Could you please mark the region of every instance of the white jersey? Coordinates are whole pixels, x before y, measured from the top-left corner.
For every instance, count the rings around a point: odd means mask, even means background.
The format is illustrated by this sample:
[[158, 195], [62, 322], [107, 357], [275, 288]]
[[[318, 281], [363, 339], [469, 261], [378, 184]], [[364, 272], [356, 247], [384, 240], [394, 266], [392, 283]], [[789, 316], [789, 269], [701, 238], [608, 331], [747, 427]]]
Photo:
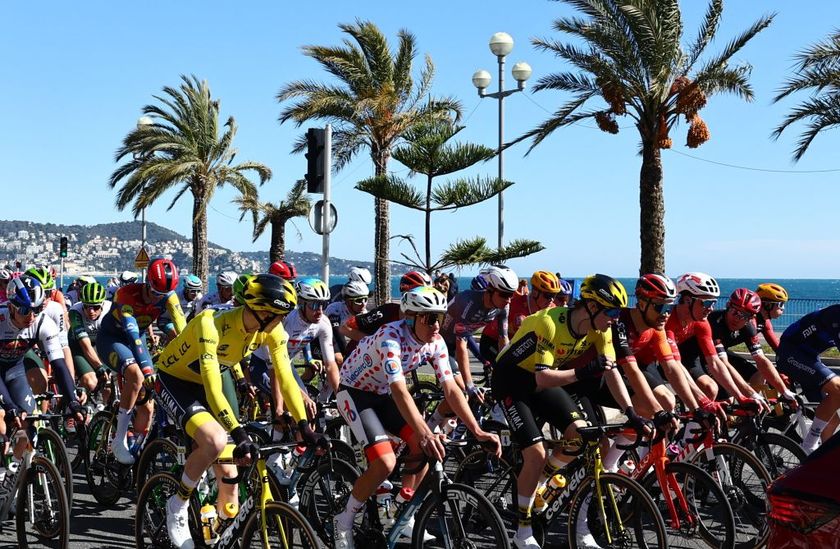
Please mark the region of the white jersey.
[[[289, 337], [287, 346], [290, 359], [294, 361], [297, 356], [303, 354], [307, 346], [316, 339], [319, 341], [322, 357], [326, 363], [335, 361], [331, 324], [326, 314], [322, 314], [318, 323], [309, 323], [304, 320], [299, 309], [295, 309], [286, 316], [283, 322], [283, 326]], [[267, 347], [263, 347], [254, 352], [254, 355], [270, 363]]]
[[441, 336], [437, 333], [432, 342], [424, 344], [416, 340], [404, 319], [381, 326], [373, 335], [365, 337], [345, 360], [340, 370], [341, 384], [353, 388], [382, 395], [390, 394], [390, 384], [405, 380], [405, 374], [417, 369], [427, 362], [431, 364], [439, 383], [453, 378], [446, 345]]
[[[329, 304], [325, 310], [324, 315], [328, 316], [331, 321], [333, 326], [336, 327], [341, 325], [354, 314], [349, 309], [344, 301], [340, 301]], [[366, 306], [359, 314], [363, 314], [368, 311]]]
[[25, 353], [39, 343], [48, 360], [52, 361], [65, 358], [59, 340], [59, 329], [53, 320], [44, 313], [38, 315], [32, 325], [22, 329], [18, 328], [12, 323], [11, 314], [7, 306], [1, 306], [0, 311], [0, 367], [6, 370], [22, 362]]
[[59, 342], [62, 348], [67, 347], [68, 345], [68, 333], [69, 327], [65, 321], [64, 308], [57, 302], [51, 300], [46, 302], [43, 314], [50, 318], [55, 323], [59, 330]]
[[194, 314], [197, 315], [205, 309], [222, 310], [233, 308], [235, 305], [233, 298], [227, 301], [222, 301], [217, 291], [203, 297], [199, 302], [199, 299], [194, 307]]

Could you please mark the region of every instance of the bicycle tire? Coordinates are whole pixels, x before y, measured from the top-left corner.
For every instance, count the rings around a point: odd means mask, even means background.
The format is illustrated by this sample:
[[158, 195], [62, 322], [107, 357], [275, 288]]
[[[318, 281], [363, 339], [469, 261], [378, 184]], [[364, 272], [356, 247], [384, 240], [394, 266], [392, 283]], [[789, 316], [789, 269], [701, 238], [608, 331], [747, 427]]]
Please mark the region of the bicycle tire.
[[672, 522], [667, 505], [662, 497], [662, 490], [655, 472], [651, 471], [640, 483], [658, 506], [666, 525], [669, 547], [673, 549], [689, 548], [732, 549], [735, 544], [735, 519], [724, 492], [710, 475], [695, 465], [681, 462], [671, 462], [666, 465], [666, 474], [675, 474], [680, 490], [687, 501], [692, 519], [697, 520], [698, 527], [690, 528], [686, 523], [688, 518], [681, 510], [672, 488], [672, 500], [679, 514], [681, 528], [677, 529]]
[[[667, 533], [663, 519], [654, 501], [639, 483], [623, 475], [614, 473], [602, 473], [599, 478], [600, 488], [596, 489], [594, 477], [590, 476], [583, 480], [573, 496], [569, 506], [567, 523], [568, 543], [571, 549], [582, 547], [579, 542], [577, 528], [580, 521], [585, 521], [589, 532], [599, 546], [605, 549], [630, 547], [647, 548], [667, 547]], [[592, 499], [598, 491], [604, 499], [603, 506], [592, 505]]]
[[503, 458], [497, 458], [482, 449], [478, 449], [469, 454], [459, 463], [455, 472], [452, 477], [453, 482], [470, 486], [479, 491], [496, 508], [511, 536], [515, 533], [518, 526], [517, 509], [517, 489], [516, 470]]
[[45, 427], [38, 430], [35, 449], [55, 465], [63, 480], [68, 505], [72, 507], [72, 503], [74, 499], [74, 490], [73, 467], [68, 454], [66, 447], [62, 438], [56, 431], [50, 428]]
[[[418, 548], [461, 547], [509, 549], [510, 538], [500, 515], [490, 502], [474, 488], [461, 484], [452, 483], [443, 486], [440, 496], [440, 501], [433, 495], [427, 496], [416, 513], [411, 547]], [[435, 537], [435, 541], [423, 541], [425, 531]]]
[[111, 433], [115, 419], [111, 412], [104, 411], [96, 414], [87, 427], [86, 451], [88, 454], [87, 465], [85, 473], [89, 489], [97, 502], [104, 506], [111, 506], [119, 500], [122, 495], [119, 486], [114, 484], [108, 472], [108, 468], [115, 466], [116, 461], [110, 449], [110, 443]]
[[[319, 547], [318, 537], [314, 530], [305, 517], [290, 505], [282, 502], [268, 502], [265, 508], [265, 519], [268, 532], [268, 539], [262, 540], [260, 520], [261, 514], [259, 509], [250, 516], [245, 525], [242, 536], [242, 547], [253, 547], [294, 549], [298, 548], [307, 549]], [[271, 540], [276, 537], [276, 541]]]
[[[731, 443], [719, 442], [712, 448], [714, 460], [707, 460], [705, 451], [698, 452], [691, 461], [708, 472], [723, 489], [729, 501], [735, 518], [736, 528], [736, 549], [747, 549], [764, 545], [769, 537], [769, 527], [766, 515], [766, 491], [771, 482], [771, 477], [758, 458], [742, 447]], [[718, 458], [724, 459], [726, 466], [725, 471], [719, 470]]]
[[800, 445], [787, 436], [777, 433], [764, 433], [756, 444], [754, 450], [755, 455], [765, 467], [773, 480], [790, 470], [800, 465], [807, 455]]
[[136, 490], [138, 494], [142, 489], [146, 481], [155, 474], [161, 472], [168, 472], [174, 474], [181, 469], [178, 463], [178, 448], [171, 440], [164, 438], [158, 438], [148, 442], [143, 449], [138, 460], [135, 475]]
[[353, 486], [359, 475], [358, 470], [350, 464], [336, 458], [330, 461], [324, 461], [311, 471], [301, 476], [297, 484], [300, 501], [299, 509], [314, 528], [321, 540], [329, 547], [333, 547], [332, 518], [343, 510]]
[[[178, 491], [179, 480], [170, 473], [158, 473], [149, 478], [137, 498], [135, 518], [135, 548], [162, 549], [174, 547], [169, 538], [166, 526], [166, 516], [167, 500]], [[200, 523], [200, 518], [193, 502], [196, 497], [192, 497], [190, 506], [189, 523], [190, 529], [193, 539], [203, 539]]]
[[[61, 476], [55, 465], [42, 456], [34, 456], [30, 465], [23, 474], [25, 475], [17, 497], [15, 522], [19, 547], [23, 548], [34, 547], [49, 547], [64, 548], [68, 547], [70, 532], [70, 510]], [[36, 517], [34, 523], [28, 523], [30, 512]]]

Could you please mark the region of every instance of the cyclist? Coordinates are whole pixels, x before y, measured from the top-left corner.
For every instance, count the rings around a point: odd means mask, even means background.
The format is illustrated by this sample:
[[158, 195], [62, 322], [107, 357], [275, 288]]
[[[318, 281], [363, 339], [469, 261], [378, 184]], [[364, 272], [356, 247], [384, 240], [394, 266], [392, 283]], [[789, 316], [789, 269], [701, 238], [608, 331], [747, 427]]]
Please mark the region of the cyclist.
[[[126, 439], [131, 414], [144, 380], [153, 374], [153, 364], [147, 347], [145, 330], [161, 315], [164, 310], [168, 311], [175, 330], [180, 333], [186, 322], [175, 292], [178, 285], [178, 272], [174, 263], [167, 259], [155, 259], [148, 266], [146, 283], [135, 283], [119, 288], [115, 295], [110, 312], [102, 321], [97, 337], [96, 346], [98, 356], [108, 361], [109, 367], [123, 376], [123, 384], [115, 434], [112, 448], [115, 458], [121, 463], [129, 465], [134, 463], [134, 457], [129, 450]], [[144, 433], [148, 430], [152, 409], [151, 399], [146, 405], [138, 406], [134, 421], [135, 432]]]
[[183, 286], [179, 296], [179, 300], [182, 310], [187, 318], [190, 319], [194, 316], [194, 310], [199, 301], [202, 297], [202, 293], [203, 285], [201, 279], [197, 276], [193, 274], [188, 274], [183, 279]]
[[485, 291], [466, 290], [457, 294], [448, 307], [447, 314], [441, 329], [441, 334], [447, 345], [450, 363], [457, 381], [470, 395], [482, 400], [483, 396], [473, 383], [469, 362], [468, 338], [477, 330], [494, 321], [498, 323], [499, 343], [500, 349], [508, 343], [508, 310], [510, 302], [518, 286], [519, 281], [516, 275], [510, 268], [502, 266], [492, 266], [482, 272], [482, 276], [486, 279], [488, 287]]
[[788, 293], [781, 285], [773, 283], [764, 283], [759, 284], [755, 292], [761, 298], [761, 309], [756, 316], [757, 328], [767, 343], [775, 353], [778, 351], [779, 343], [779, 337], [774, 330], [771, 321], [780, 317], [784, 312], [785, 305], [789, 298]]
[[118, 276], [111, 279], [106, 289], [106, 299], [111, 300], [119, 287], [126, 286], [126, 285], [136, 283], [138, 279], [138, 276], [134, 271], [124, 271]]
[[80, 301], [80, 291], [86, 284], [97, 281], [91, 276], [83, 275], [79, 276], [72, 284], [71, 287], [65, 295], [66, 300], [69, 301], [68, 307], [69, 306]]
[[217, 277], [216, 282], [217, 291], [203, 296], [194, 307], [194, 316], [206, 309], [212, 307], [217, 310], [221, 310], [225, 308], [230, 308], [234, 306], [233, 295], [233, 284], [237, 277], [237, 273], [230, 271], [221, 272]]
[[[67, 366], [59, 341], [59, 328], [52, 319], [43, 313], [45, 300], [43, 289], [37, 280], [27, 275], [9, 281], [7, 287], [7, 303], [0, 307], [0, 405], [3, 409], [5, 421], [0, 421], [0, 433], [5, 434], [7, 421], [21, 427], [26, 416], [35, 412], [35, 402], [32, 390], [25, 376], [24, 355], [38, 344], [52, 366], [53, 376], [70, 411], [76, 413], [76, 420], [82, 420], [82, 406], [78, 398], [72, 376]], [[15, 448], [15, 459], [20, 460], [27, 441], [25, 436]]]
[[346, 342], [344, 337], [339, 331], [339, 327], [349, 318], [358, 314], [362, 314], [366, 312], [370, 292], [367, 285], [359, 281], [350, 281], [341, 288], [342, 300], [333, 302], [328, 305], [324, 312], [330, 321], [333, 329], [333, 339], [336, 350], [336, 362], [340, 368], [346, 354]]
[[[103, 320], [109, 314], [111, 307], [111, 302], [106, 299], [106, 289], [96, 281], [83, 287], [80, 297], [81, 301], [72, 306], [69, 313], [70, 321], [69, 343], [76, 369], [76, 376], [80, 384], [90, 392], [96, 389], [99, 379], [103, 379], [107, 374], [102, 361], [95, 348], [97, 336]], [[107, 401], [107, 395], [103, 395], [103, 401]]]
[[293, 282], [298, 277], [296, 268], [294, 264], [283, 260], [272, 262], [269, 268], [269, 273]]
[[[269, 349], [277, 378], [288, 409], [296, 421], [305, 440], [312, 442], [316, 439], [307, 422], [299, 390], [292, 374], [286, 344], [288, 338], [280, 320], [296, 306], [295, 290], [289, 282], [270, 274], [259, 274], [246, 283], [242, 296], [243, 306], [223, 311], [206, 310], [198, 314], [176, 338], [164, 349], [157, 363], [156, 389], [170, 416], [196, 444], [185, 463], [178, 490], [167, 502], [167, 530], [174, 545], [181, 549], [194, 547], [187, 520], [190, 495], [203, 474], [221, 454], [227, 443], [229, 433], [235, 444], [232, 457], [242, 460], [258, 458], [258, 450], [236, 418], [236, 414], [222, 391], [221, 368], [230, 368], [249, 355], [252, 349], [263, 346]], [[237, 502], [236, 487], [220, 481], [217, 505], [220, 514], [226, 503]], [[235, 477], [235, 470], [228, 466], [220, 468], [217, 478]]]
[[[613, 368], [615, 357], [610, 327], [627, 304], [627, 294], [620, 282], [606, 275], [596, 274], [586, 278], [581, 288], [581, 297], [572, 309], [557, 307], [542, 310], [526, 318], [508, 345], [500, 352], [494, 372], [492, 383], [493, 397], [501, 404], [513, 437], [522, 449], [523, 466], [517, 477], [518, 529], [513, 541], [517, 548], [539, 549], [531, 529], [531, 515], [536, 489], [541, 475], [548, 465], [555, 471], [563, 468], [571, 458], [557, 451], [547, 464], [543, 439], [542, 426], [546, 421], [564, 433], [564, 438], [570, 440], [578, 438], [577, 428], [587, 425], [583, 412], [562, 386], [595, 378], [609, 370], [610, 386], [620, 393], [615, 397], [631, 415], [636, 417], [622, 382], [614, 383], [619, 370]], [[587, 361], [579, 368], [560, 370], [594, 346], [599, 359]], [[576, 534], [583, 543], [586, 533], [584, 528]]]
[[820, 403], [815, 410], [815, 417], [808, 432], [802, 442], [802, 448], [808, 453], [812, 452], [821, 444], [821, 438], [827, 438], [833, 434], [838, 424], [837, 412], [840, 408], [840, 378], [820, 360], [820, 356], [824, 351], [837, 346], [840, 341], [840, 305], [832, 305], [822, 309], [809, 313], [793, 323], [783, 332], [776, 358], [776, 364], [779, 370], [801, 385], [805, 398], [809, 401]]
[[[341, 384], [337, 397], [339, 410], [356, 438], [365, 449], [369, 466], [356, 482], [343, 512], [334, 517], [335, 549], [349, 549], [354, 547], [352, 532], [354, 517], [377, 488], [393, 471], [397, 461], [388, 435], [397, 436], [408, 444], [410, 456], [407, 460], [417, 462], [424, 453], [441, 462], [444, 457], [444, 449], [439, 437], [429, 429], [406, 387], [405, 375], [426, 363], [430, 362], [447, 401], [477, 439], [493, 444], [496, 455], [500, 455], [498, 437], [480, 428], [458, 386], [454, 383], [446, 346], [438, 332], [447, 308], [446, 298], [433, 288], [421, 285], [403, 294], [400, 307], [406, 318], [383, 326], [372, 336], [364, 339], [347, 359], [341, 369]], [[421, 472], [403, 476], [403, 488], [415, 488], [422, 479], [425, 467]], [[400, 534], [410, 537], [413, 527], [413, 518]]]
[[565, 279], [559, 278], [560, 290], [555, 299], [555, 306], [560, 306], [564, 307], [569, 305], [572, 297], [573, 291], [573, 286], [571, 282]]
[[524, 318], [540, 310], [554, 306], [556, 297], [561, 291], [560, 282], [553, 273], [543, 270], [538, 270], [532, 274], [530, 292], [524, 294], [516, 293], [510, 302], [509, 327], [509, 336], [513, 336]]
[[[366, 268], [358, 266], [353, 266], [348, 273], [348, 282], [359, 282], [368, 287], [372, 281], [372, 276], [369, 270]], [[344, 298], [342, 294], [343, 285], [334, 285], [329, 288], [331, 296], [331, 302], [336, 302], [340, 301]]]
[[4, 268], [0, 268], [0, 305], [7, 303], [8, 299], [6, 295], [6, 290], [9, 282], [12, 278], [12, 274], [10, 270]]

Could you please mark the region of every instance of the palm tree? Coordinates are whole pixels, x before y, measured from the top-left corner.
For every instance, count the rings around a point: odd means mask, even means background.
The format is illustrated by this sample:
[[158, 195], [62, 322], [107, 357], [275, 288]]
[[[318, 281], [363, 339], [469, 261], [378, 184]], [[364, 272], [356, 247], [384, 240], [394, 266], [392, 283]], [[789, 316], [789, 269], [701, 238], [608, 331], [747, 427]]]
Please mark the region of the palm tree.
[[787, 127], [796, 122], [810, 120], [798, 143], [794, 153], [794, 161], [800, 161], [812, 142], [821, 131], [840, 124], [840, 31], [835, 31], [827, 40], [818, 43], [799, 53], [796, 57], [797, 64], [795, 68], [797, 75], [786, 82], [783, 88], [773, 100], [777, 102], [797, 91], [812, 89], [812, 95], [797, 106], [774, 132], [773, 137], [778, 138]]
[[[339, 170], [364, 148], [368, 151], [373, 162], [375, 177], [385, 176], [393, 148], [407, 131], [418, 123], [441, 116], [448, 117], [453, 113], [460, 117], [461, 105], [452, 98], [434, 98], [429, 95], [434, 73], [432, 59], [427, 55], [417, 83], [412, 76], [414, 60], [417, 54], [415, 37], [405, 29], [398, 32], [398, 48], [394, 53], [379, 28], [373, 22], [357, 20], [355, 24], [342, 24], [338, 27], [353, 40], [345, 39], [342, 47], [305, 46], [302, 52], [320, 63], [323, 68], [338, 80], [338, 84], [323, 84], [308, 80], [295, 81], [284, 86], [276, 96], [279, 102], [298, 100], [281, 111], [279, 122], [293, 121], [299, 126], [308, 121], [320, 120], [333, 124], [333, 158], [335, 170]], [[389, 218], [388, 201], [375, 198], [375, 281], [377, 303], [390, 301], [389, 242]], [[307, 144], [303, 137], [296, 142], [294, 152], [302, 152]]]
[[179, 187], [175, 196], [167, 209], [171, 208], [189, 190], [193, 198], [192, 236], [193, 252], [193, 272], [206, 283], [208, 274], [207, 217], [206, 209], [216, 189], [228, 183], [245, 196], [256, 195], [256, 187], [243, 173], [249, 171], [257, 172], [261, 185], [271, 177], [271, 170], [263, 164], [251, 161], [233, 164], [237, 150], [231, 146], [237, 130], [235, 119], [230, 116], [224, 124], [224, 133], [219, 136], [219, 101], [212, 98], [208, 82], [182, 75], [180, 88], [163, 87], [164, 96], [153, 96], [162, 105], [146, 105], [142, 110], [154, 120], [151, 125], [141, 126], [127, 134], [114, 160], [129, 159], [117, 168], [110, 177], [109, 186], [114, 189], [122, 180], [116, 199], [116, 206], [121, 211], [131, 203], [134, 215], [153, 204], [162, 194], [175, 187]]
[[482, 202], [491, 198], [511, 186], [512, 182], [487, 177], [462, 178], [434, 187], [435, 177], [449, 175], [495, 157], [497, 151], [481, 145], [452, 142], [453, 138], [464, 128], [451, 120], [441, 119], [419, 124], [404, 134], [404, 143], [393, 151], [393, 158], [409, 168], [412, 175], [420, 174], [425, 176], [425, 194], [395, 175], [365, 179], [355, 187], [376, 197], [425, 213], [425, 256], [421, 257], [411, 236], [397, 235], [410, 242], [417, 259], [401, 254], [405, 261], [396, 261], [411, 268], [425, 271], [431, 275], [435, 270], [478, 263], [498, 263], [540, 251], [544, 248], [536, 241], [517, 240], [500, 250], [487, 248], [485, 239], [481, 237], [453, 244], [435, 263], [431, 258], [431, 213], [438, 211], [453, 210]]
[[[731, 59], [755, 36], [771, 23], [773, 15], [762, 17], [715, 55], [698, 64], [708, 44], [716, 37], [723, 8], [723, 0], [711, 0], [696, 36], [685, 50], [682, 45], [683, 27], [678, 0], [562, 0], [586, 16], [560, 18], [552, 24], [555, 30], [581, 40], [581, 45], [550, 39], [534, 39], [533, 43], [538, 49], [551, 52], [570, 63], [577, 71], [551, 74], [540, 79], [534, 91], [557, 90], [571, 92], [577, 95], [539, 126], [517, 140], [532, 138], [531, 150], [557, 129], [592, 117], [604, 132], [619, 133], [616, 116], [630, 116], [641, 138], [640, 207], [641, 272], [665, 272], [664, 246], [665, 242], [662, 149], [671, 147], [670, 133], [682, 114], [688, 124], [687, 145], [693, 149], [709, 139], [709, 129], [697, 113], [712, 95], [728, 91], [750, 102], [754, 97], [749, 81], [751, 66], [745, 63], [730, 66]], [[602, 98], [608, 106], [582, 111], [583, 107], [591, 98]]]
[[233, 200], [242, 212], [241, 220], [249, 211], [252, 215], [254, 224], [253, 237], [253, 243], [264, 233], [267, 226], [271, 224], [271, 243], [269, 249], [269, 263], [285, 259], [285, 231], [287, 222], [297, 217], [306, 216], [311, 206], [310, 200], [305, 196], [306, 188], [306, 180], [298, 180], [286, 196], [285, 200], [276, 205], [266, 202], [261, 202], [256, 195], [243, 195]]

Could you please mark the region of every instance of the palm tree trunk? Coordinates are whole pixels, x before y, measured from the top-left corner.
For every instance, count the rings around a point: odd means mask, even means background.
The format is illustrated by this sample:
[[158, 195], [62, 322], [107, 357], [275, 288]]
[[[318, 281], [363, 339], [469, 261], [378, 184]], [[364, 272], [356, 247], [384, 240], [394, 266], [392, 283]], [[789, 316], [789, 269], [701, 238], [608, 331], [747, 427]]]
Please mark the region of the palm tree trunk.
[[428, 274], [431, 275], [430, 231], [431, 217], [431, 207], [432, 177], [430, 174], [427, 178], [427, 190], [426, 195], [425, 218], [425, 268]]
[[206, 199], [199, 194], [194, 194], [192, 229], [192, 237], [193, 265], [192, 272], [201, 279], [206, 289], [207, 288], [209, 267], [208, 258], [207, 219], [206, 208], [202, 207]]
[[[375, 198], [375, 295], [377, 306], [389, 302], [391, 298], [390, 287], [389, 248], [389, 204], [387, 200]], [[372, 155], [375, 166], [375, 176], [384, 176], [387, 172], [387, 162], [390, 156], [388, 151], [374, 151]]]
[[665, 238], [663, 176], [661, 154], [655, 139], [643, 139], [643, 158], [640, 176], [640, 235], [641, 245], [640, 274], [653, 273], [665, 273]]
[[284, 219], [271, 220], [271, 240], [269, 252], [269, 262], [281, 261], [285, 259], [285, 228], [286, 220]]

